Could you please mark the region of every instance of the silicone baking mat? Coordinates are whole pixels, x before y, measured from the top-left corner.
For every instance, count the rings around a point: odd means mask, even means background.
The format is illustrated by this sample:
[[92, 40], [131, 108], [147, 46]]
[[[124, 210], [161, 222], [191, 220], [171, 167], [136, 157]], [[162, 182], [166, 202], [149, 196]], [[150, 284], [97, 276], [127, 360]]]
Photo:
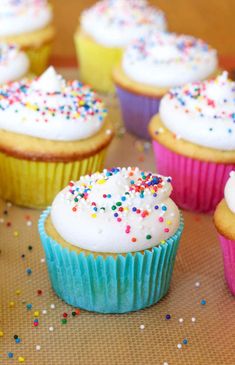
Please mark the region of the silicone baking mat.
[[[75, 310], [56, 297], [50, 286], [43, 252], [37, 232], [37, 222], [40, 212], [16, 207], [0, 201], [0, 298], [1, 302], [0, 323], [0, 365], [24, 363], [30, 365], [88, 365], [92, 364], [145, 365], [231, 365], [235, 364], [235, 303], [224, 282], [222, 261], [219, 245], [211, 216], [184, 212], [185, 228], [177, 258], [170, 290], [167, 296], [159, 303], [150, 308], [135, 313], [120, 315], [104, 315]], [[125, 133], [120, 125], [120, 114], [117, 100], [111, 97], [107, 101], [113, 119], [118, 129], [117, 135], [110, 149], [106, 167], [135, 165], [148, 170], [155, 170], [154, 159], [150, 143], [141, 141]]]

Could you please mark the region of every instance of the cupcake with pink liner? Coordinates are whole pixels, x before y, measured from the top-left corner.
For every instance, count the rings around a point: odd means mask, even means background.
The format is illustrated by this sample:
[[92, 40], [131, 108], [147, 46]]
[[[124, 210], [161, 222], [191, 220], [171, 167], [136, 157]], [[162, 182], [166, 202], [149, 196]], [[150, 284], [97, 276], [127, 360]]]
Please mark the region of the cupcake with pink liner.
[[124, 122], [127, 130], [141, 138], [149, 139], [148, 126], [149, 121], [154, 114], [158, 112], [161, 98], [169, 89], [176, 86], [180, 86], [186, 83], [199, 81], [213, 76], [217, 72], [218, 64], [217, 55], [216, 51], [203, 41], [187, 35], [180, 35], [173, 33], [165, 33], [157, 31], [151, 31], [145, 36], [137, 40], [127, 47], [120, 65], [115, 68], [113, 76], [121, 106]]
[[225, 278], [230, 289], [233, 295], [235, 295], [235, 171], [232, 171], [228, 180], [225, 187], [224, 193], [224, 197], [218, 205], [215, 212], [214, 217], [214, 223], [218, 232], [223, 256]]
[[153, 117], [150, 123], [149, 130], [152, 137], [158, 172], [163, 175], [170, 173], [175, 184], [173, 197], [179, 206], [185, 209], [200, 212], [212, 212], [223, 196], [224, 187], [226, 183], [229, 172], [235, 169], [235, 83], [228, 79], [228, 72], [224, 72], [214, 80], [188, 84], [184, 86], [171, 89], [161, 101], [159, 113]]

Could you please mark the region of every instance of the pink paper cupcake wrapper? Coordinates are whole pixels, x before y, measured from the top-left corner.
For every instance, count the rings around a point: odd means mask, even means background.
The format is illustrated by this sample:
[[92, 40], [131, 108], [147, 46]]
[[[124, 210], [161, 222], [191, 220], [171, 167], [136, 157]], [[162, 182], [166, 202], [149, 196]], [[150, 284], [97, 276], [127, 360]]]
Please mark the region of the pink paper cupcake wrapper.
[[227, 238], [219, 234], [219, 238], [223, 256], [224, 268], [225, 279], [232, 294], [235, 295], [235, 241], [227, 239]]
[[202, 161], [184, 156], [176, 153], [168, 149], [154, 140], [153, 145], [158, 173], [163, 175], [172, 177], [173, 189], [172, 198], [181, 208], [198, 212], [210, 212], [214, 210], [221, 199], [223, 198], [225, 185], [231, 170], [235, 170], [235, 164], [226, 164]]

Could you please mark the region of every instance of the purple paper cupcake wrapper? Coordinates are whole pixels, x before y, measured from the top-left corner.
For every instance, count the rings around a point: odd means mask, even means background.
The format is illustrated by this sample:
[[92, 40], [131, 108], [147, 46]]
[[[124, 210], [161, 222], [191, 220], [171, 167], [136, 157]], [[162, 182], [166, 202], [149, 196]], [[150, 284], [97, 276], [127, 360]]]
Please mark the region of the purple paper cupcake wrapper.
[[235, 164], [225, 164], [203, 161], [180, 155], [168, 149], [154, 140], [153, 145], [158, 173], [163, 175], [172, 177], [173, 189], [172, 198], [181, 208], [198, 212], [210, 212], [214, 211], [217, 205], [224, 196], [224, 188], [231, 171], [235, 169]]
[[152, 117], [158, 112], [160, 103], [161, 97], [152, 97], [133, 93], [121, 87], [116, 85], [117, 93], [119, 98], [124, 124], [127, 131], [141, 138], [145, 139], [150, 140], [150, 136], [148, 130], [148, 125]]
[[223, 256], [224, 270], [225, 279], [232, 294], [235, 295], [235, 241], [231, 240], [228, 239], [220, 234], [219, 233], [219, 238], [222, 252]]
[[131, 253], [123, 255], [119, 254], [115, 257], [111, 256], [104, 257], [101, 255], [95, 258], [92, 254], [87, 255], [64, 248], [51, 237], [48, 236], [44, 228], [45, 222], [50, 212], [50, 207], [41, 214], [39, 222], [39, 232], [41, 240], [46, 256], [48, 271], [52, 286], [58, 296], [70, 305], [91, 311], [106, 313], [123, 313], [131, 311], [135, 311], [157, 303], [168, 292], [179, 242], [183, 231], [183, 218], [181, 217], [180, 226], [173, 236], [167, 239], [165, 243], [143, 252]]

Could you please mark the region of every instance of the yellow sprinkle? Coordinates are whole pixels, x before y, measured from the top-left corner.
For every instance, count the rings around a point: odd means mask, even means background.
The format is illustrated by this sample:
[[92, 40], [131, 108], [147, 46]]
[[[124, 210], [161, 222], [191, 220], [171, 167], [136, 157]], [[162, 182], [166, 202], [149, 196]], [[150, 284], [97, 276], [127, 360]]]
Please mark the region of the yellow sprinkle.
[[82, 106], [85, 104], [84, 101], [80, 100], [82, 101], [79, 101], [79, 105]]
[[124, 206], [124, 211], [129, 211], [129, 208], [125, 207]]
[[170, 221], [165, 222], [169, 225], [171, 225], [173, 223]]
[[39, 311], [35, 311], [34, 313], [34, 317], [39, 317], [40, 313]]
[[25, 358], [23, 357], [18, 357], [18, 361], [21, 363], [24, 363], [25, 362]]
[[3, 337], [4, 336], [4, 332], [0, 330], [0, 337]]
[[102, 184], [106, 183], [106, 180], [104, 179], [99, 180], [97, 182], [98, 184]]
[[165, 244], [166, 242], [167, 241], [163, 240], [162, 239], [161, 244]]
[[98, 216], [96, 214], [92, 214], [92, 218], [96, 218]]
[[19, 236], [19, 232], [18, 231], [14, 231], [13, 235], [14, 237], [18, 237]]
[[15, 294], [16, 292], [16, 295], [20, 295], [21, 293], [21, 291], [20, 290], [16, 290]]
[[13, 302], [9, 302], [9, 307], [12, 308], [15, 306], [15, 302], [11, 301]]

